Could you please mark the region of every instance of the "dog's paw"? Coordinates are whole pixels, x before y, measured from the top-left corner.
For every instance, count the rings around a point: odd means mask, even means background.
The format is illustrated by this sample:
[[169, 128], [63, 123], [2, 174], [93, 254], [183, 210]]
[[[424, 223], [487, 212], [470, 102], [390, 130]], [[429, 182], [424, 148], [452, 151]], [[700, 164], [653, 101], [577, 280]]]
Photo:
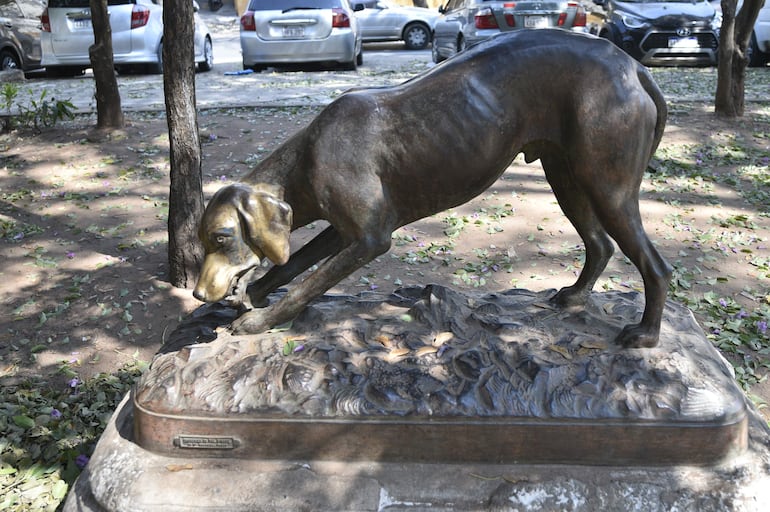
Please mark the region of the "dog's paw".
[[233, 334], [256, 334], [261, 333], [269, 329], [271, 326], [265, 315], [263, 310], [253, 310], [243, 313], [241, 316], [234, 320], [230, 327], [230, 329]]
[[657, 331], [653, 331], [640, 324], [632, 324], [624, 327], [615, 340], [615, 343], [625, 348], [652, 348], [657, 346], [659, 341], [659, 335]]

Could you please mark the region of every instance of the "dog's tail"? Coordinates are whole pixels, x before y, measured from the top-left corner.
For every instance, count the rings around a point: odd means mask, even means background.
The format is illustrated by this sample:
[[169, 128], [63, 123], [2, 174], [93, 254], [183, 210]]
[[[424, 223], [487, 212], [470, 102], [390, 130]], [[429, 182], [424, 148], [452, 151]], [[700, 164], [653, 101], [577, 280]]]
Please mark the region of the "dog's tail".
[[[655, 104], [657, 112], [657, 118], [655, 130], [654, 141], [651, 150], [650, 159], [652, 159], [662, 139], [666, 124], [668, 108], [663, 93], [648, 71], [644, 66], [638, 64], [638, 69], [637, 76], [642, 86]], [[648, 170], [654, 172], [657, 170], [648, 165]]]

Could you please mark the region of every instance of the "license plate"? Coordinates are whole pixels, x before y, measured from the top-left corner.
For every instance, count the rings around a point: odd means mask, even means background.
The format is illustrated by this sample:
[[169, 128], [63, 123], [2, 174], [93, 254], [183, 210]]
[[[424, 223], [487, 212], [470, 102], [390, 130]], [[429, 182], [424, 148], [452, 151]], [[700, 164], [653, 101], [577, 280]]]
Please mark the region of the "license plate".
[[75, 19], [71, 21], [75, 29], [90, 29], [91, 27], [91, 19]]
[[524, 19], [524, 26], [527, 28], [548, 28], [548, 18], [544, 16], [526, 16]]
[[305, 33], [304, 27], [300, 26], [287, 26], [283, 28], [283, 38], [300, 38], [304, 37]]
[[675, 37], [671, 37], [668, 41], [669, 48], [673, 48], [677, 49], [682, 48], [700, 48], [696, 37], [687, 37], [683, 38]]

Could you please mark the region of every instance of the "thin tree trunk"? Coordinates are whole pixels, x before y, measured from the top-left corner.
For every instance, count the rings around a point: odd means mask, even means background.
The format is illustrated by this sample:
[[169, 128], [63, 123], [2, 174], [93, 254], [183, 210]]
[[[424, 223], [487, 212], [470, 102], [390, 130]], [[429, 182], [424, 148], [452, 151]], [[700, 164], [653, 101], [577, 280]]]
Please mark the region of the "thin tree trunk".
[[717, 88], [715, 96], [715, 113], [719, 116], [733, 118], [743, 116], [745, 109], [745, 75], [748, 62], [748, 48], [754, 24], [757, 18], [763, 0], [745, 0], [736, 15], [737, 0], [721, 0], [722, 13], [723, 19], [720, 33], [718, 73], [717, 78]]
[[121, 106], [121, 100], [114, 69], [112, 38], [111, 28], [106, 0], [90, 0], [92, 27], [94, 34], [94, 44], [89, 47], [89, 57], [93, 68], [96, 90], [95, 94], [97, 110], [97, 129], [116, 129], [124, 127], [124, 118]]
[[170, 180], [168, 234], [169, 279], [172, 285], [185, 288], [194, 286], [203, 256], [202, 248], [197, 238], [197, 226], [203, 211], [203, 202], [200, 141], [197, 123], [193, 38], [194, 30], [192, 1], [187, 0], [166, 0], [164, 8], [164, 45], [163, 49], [164, 89], [170, 148]]

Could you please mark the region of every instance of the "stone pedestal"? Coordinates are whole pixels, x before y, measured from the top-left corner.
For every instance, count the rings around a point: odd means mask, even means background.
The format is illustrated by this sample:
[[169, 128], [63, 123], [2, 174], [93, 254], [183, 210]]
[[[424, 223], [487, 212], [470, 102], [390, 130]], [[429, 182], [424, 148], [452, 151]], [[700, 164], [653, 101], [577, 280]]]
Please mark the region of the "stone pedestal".
[[229, 323], [234, 313], [220, 306], [203, 307], [177, 330], [114, 416], [64, 510], [495, 510], [672, 510], [761, 510], [770, 499], [770, 435], [730, 376], [729, 367], [704, 336], [687, 309], [668, 303], [659, 348], [627, 351], [611, 343], [616, 333], [642, 310], [643, 297], [635, 293], [594, 293], [584, 309], [568, 312], [549, 305], [549, 294], [515, 290], [502, 294], [468, 294], [431, 286], [400, 290], [389, 296], [326, 297], [307, 309], [292, 325], [259, 336], [233, 336], [216, 325]]

